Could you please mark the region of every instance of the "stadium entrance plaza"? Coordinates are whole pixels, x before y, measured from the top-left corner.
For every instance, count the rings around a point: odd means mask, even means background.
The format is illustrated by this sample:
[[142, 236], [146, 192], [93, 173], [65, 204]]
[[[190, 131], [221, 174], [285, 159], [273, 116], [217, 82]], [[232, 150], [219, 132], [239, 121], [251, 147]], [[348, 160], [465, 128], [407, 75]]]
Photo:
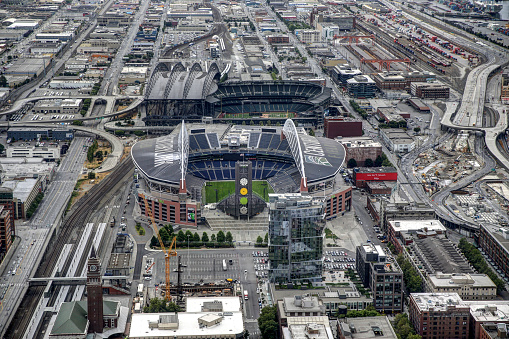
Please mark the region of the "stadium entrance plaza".
[[[198, 231], [200, 235], [204, 232], [211, 234], [217, 234], [221, 229], [224, 233], [231, 232], [234, 240], [238, 247], [250, 246], [254, 245], [258, 236], [264, 238], [268, 231], [268, 209], [266, 209], [260, 214], [255, 216], [249, 220], [237, 220], [224, 214], [224, 213], [218, 210], [204, 210], [201, 215], [206, 217], [208, 222], [212, 229], [200, 225]], [[325, 250], [330, 247], [327, 243], [354, 253], [357, 246], [369, 239], [363, 228], [355, 217], [355, 213], [352, 208], [352, 211], [346, 211], [343, 216], [338, 216], [337, 218], [327, 221], [326, 227], [332, 231], [338, 238], [334, 240], [329, 238], [325, 239]]]

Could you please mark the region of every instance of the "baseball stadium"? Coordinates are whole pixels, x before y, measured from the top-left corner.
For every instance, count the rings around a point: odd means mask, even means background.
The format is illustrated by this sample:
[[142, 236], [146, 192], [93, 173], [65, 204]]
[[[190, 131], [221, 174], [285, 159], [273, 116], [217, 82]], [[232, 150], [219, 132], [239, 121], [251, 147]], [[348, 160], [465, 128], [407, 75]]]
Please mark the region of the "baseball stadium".
[[287, 118], [291, 118], [298, 122], [309, 126], [314, 125], [323, 117], [324, 109], [330, 104], [332, 89], [314, 83], [294, 81], [231, 81], [221, 82], [223, 74], [215, 62], [204, 66], [198, 63], [186, 65], [180, 62], [174, 64], [160, 63], [155, 67], [146, 88], [143, 102], [140, 108], [146, 126], [173, 126], [179, 124], [182, 119], [191, 122], [201, 122], [202, 117], [211, 117], [215, 119], [241, 122], [244, 119], [258, 119], [262, 121], [270, 119], [273, 124], [279, 123], [282, 125]]
[[[240, 218], [261, 213], [266, 207], [269, 193], [299, 193], [322, 196], [326, 201], [326, 218], [333, 218], [351, 208], [351, 187], [344, 185], [340, 172], [345, 160], [345, 151], [342, 145], [334, 140], [308, 135], [304, 129], [296, 127], [292, 120], [288, 118], [282, 127], [270, 127], [218, 124], [185, 124], [183, 120], [169, 135], [140, 141], [131, 148], [131, 155], [135, 165], [139, 206], [143, 215], [147, 214], [143, 197], [147, 200], [150, 209], [157, 220], [183, 226], [195, 227], [203, 221], [202, 209], [212, 204], [231, 218]], [[243, 189], [237, 190], [238, 185], [246, 185]], [[239, 206], [239, 200], [246, 206]]]

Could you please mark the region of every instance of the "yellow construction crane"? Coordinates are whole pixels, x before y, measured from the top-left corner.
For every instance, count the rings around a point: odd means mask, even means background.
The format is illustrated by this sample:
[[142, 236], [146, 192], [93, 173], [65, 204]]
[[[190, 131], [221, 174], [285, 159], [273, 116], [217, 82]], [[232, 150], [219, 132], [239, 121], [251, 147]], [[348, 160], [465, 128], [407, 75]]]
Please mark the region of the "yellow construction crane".
[[166, 280], [165, 293], [165, 298], [168, 302], [171, 301], [170, 290], [170, 257], [177, 256], [176, 247], [176, 237], [173, 238], [169, 249], [165, 249], [164, 243], [159, 233], [159, 231], [154, 219], [152, 211], [150, 208], [147, 200], [143, 194], [141, 194], [145, 205], [146, 212], [150, 218], [153, 229], [156, 234], [160, 244], [162, 250], [165, 255], [165, 276]]

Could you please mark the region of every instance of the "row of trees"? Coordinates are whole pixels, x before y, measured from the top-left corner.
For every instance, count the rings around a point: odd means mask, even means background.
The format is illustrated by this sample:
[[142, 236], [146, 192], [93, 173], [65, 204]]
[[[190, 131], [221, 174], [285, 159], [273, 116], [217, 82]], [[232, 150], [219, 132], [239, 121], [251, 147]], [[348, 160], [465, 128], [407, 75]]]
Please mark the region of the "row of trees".
[[[206, 246], [217, 247], [231, 247], [233, 242], [233, 237], [230, 231], [226, 233], [220, 231], [216, 234], [212, 234], [209, 239], [207, 232], [203, 232], [201, 237], [196, 231], [194, 234], [188, 229], [185, 233], [182, 229], [179, 232], [175, 233], [172, 225], [168, 224], [159, 230], [159, 234], [165, 246], [169, 246], [173, 238], [176, 237], [177, 247], [186, 247], [189, 239], [189, 247], [196, 247]], [[159, 247], [159, 241], [156, 236], [153, 236], [151, 240], [151, 247]]]
[[36, 210], [38, 206], [42, 200], [44, 196], [44, 193], [40, 192], [39, 192], [31, 204], [26, 213], [26, 218], [31, 218], [31, 217]]
[[178, 312], [182, 311], [181, 307], [176, 304], [177, 303], [171, 302], [167, 304], [165, 299], [156, 298], [158, 297], [150, 299], [149, 305], [144, 307], [143, 312], [146, 313], [153, 313], [174, 312]]
[[396, 334], [399, 339], [421, 339], [420, 335], [415, 334], [415, 330], [410, 322], [406, 313], [399, 313], [401, 314], [397, 314], [394, 320], [393, 325], [394, 331], [395, 329]]
[[[383, 153], [375, 159], [375, 161], [369, 158], [365, 159], [364, 163], [364, 167], [383, 167], [381, 166], [387, 167], [391, 167], [393, 166], [391, 162], [390, 162], [385, 154], [386, 153]], [[354, 158], [350, 158], [352, 159], [349, 159], [347, 164], [348, 168], [353, 168], [358, 166], [357, 162]]]
[[418, 293], [423, 291], [422, 287], [423, 283], [422, 278], [409, 261], [400, 253], [396, 258], [397, 261], [401, 269], [402, 269], [404, 282], [408, 293]]
[[87, 153], [87, 160], [91, 163], [93, 162], [95, 153], [98, 148], [98, 144], [96, 140], [95, 139], [91, 146], [89, 146]]
[[348, 318], [367, 317], [382, 316], [382, 314], [377, 311], [373, 305], [369, 305], [363, 310], [348, 310], [346, 316], [344, 315], [339, 315], [338, 311], [337, 314], [338, 318]]
[[363, 119], [367, 119], [368, 115], [364, 109], [360, 108], [360, 107], [354, 100], [350, 100], [349, 102], [353, 109], [359, 114], [360, 114]]
[[279, 335], [277, 315], [277, 306], [265, 306], [261, 311], [261, 313], [258, 319], [258, 325], [263, 339], [278, 339]]
[[266, 233], [264, 238], [263, 238], [260, 236], [258, 236], [256, 240], [256, 244], [259, 246], [267, 245], [268, 243], [268, 233]]
[[505, 290], [505, 284], [495, 273], [488, 265], [480, 252], [474, 245], [470, 243], [464, 238], [462, 238], [459, 243], [459, 248], [473, 267], [480, 273], [487, 274], [497, 287], [497, 294]]

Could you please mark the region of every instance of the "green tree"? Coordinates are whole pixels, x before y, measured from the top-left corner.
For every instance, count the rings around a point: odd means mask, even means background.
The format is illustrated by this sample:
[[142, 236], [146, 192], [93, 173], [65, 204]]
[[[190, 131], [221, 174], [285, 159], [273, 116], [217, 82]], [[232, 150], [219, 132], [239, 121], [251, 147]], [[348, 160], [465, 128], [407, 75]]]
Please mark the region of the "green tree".
[[355, 159], [351, 158], [352, 159], [349, 159], [347, 164], [348, 168], [352, 168], [357, 167], [357, 163]]
[[378, 167], [382, 166], [383, 160], [381, 156], [379, 156], [375, 159], [374, 163], [374, 167]]
[[421, 130], [421, 128], [420, 127], [416, 127], [413, 129], [415, 133], [419, 133]]
[[229, 230], [226, 234], [225, 239], [225, 241], [229, 243], [233, 242], [233, 237], [230, 231]]
[[366, 160], [365, 158], [364, 166], [367, 167], [373, 167], [374, 163], [372, 159], [368, 158]]
[[266, 233], [264, 239], [264, 243], [268, 243], [268, 233]]
[[166, 244], [170, 242], [170, 235], [165, 228], [161, 228], [159, 231], [159, 234], [164, 244]]
[[315, 136], [315, 133], [313, 129], [310, 129], [309, 132], [310, 137], [311, 136]]
[[212, 242], [216, 242], [216, 235], [214, 234], [212, 234], [210, 240]]
[[196, 242], [200, 242], [200, 237], [198, 233], [196, 231], [193, 236], [193, 237], [192, 241]]
[[168, 234], [172, 235], [174, 234], [174, 230], [172, 225], [170, 224], [168, 224], [164, 226], [168, 233]]
[[258, 236], [256, 240], [257, 245], [258, 244], [262, 244], [263, 242], [263, 238], [260, 236]]
[[88, 175], [88, 179], [95, 179], [96, 177], [96, 173], [94, 172], [89, 172]]
[[224, 232], [220, 230], [217, 234], [217, 242], [221, 243], [225, 242], [225, 236]]
[[156, 236], [154, 236], [151, 238], [150, 247], [153, 248], [159, 246], [159, 242]]
[[8, 85], [8, 83], [6, 77], [3, 75], [1, 75], [0, 78], [0, 87], [7, 87]]
[[191, 242], [193, 239], [193, 233], [189, 230], [188, 229], [185, 233], [185, 241], [186, 239], [187, 241], [188, 237]]
[[187, 240], [187, 239], [183, 231], [181, 230], [180, 230], [177, 235], [177, 241], [179, 242], [183, 242]]
[[0, 144], [0, 153], [3, 153], [5, 149], [5, 146], [2, 144]]
[[261, 334], [263, 339], [275, 339], [279, 338], [279, 334], [277, 318], [277, 311], [276, 306], [265, 306], [262, 310], [258, 319], [258, 323]]
[[209, 242], [209, 238], [207, 233], [205, 232], [204, 231], [201, 239], [201, 241], [205, 243], [208, 242]]
[[148, 306], [144, 307], [144, 313], [154, 313], [175, 312], [180, 312], [181, 308], [175, 303], [171, 302], [167, 304], [165, 300], [163, 299], [155, 298], [151, 298]]

